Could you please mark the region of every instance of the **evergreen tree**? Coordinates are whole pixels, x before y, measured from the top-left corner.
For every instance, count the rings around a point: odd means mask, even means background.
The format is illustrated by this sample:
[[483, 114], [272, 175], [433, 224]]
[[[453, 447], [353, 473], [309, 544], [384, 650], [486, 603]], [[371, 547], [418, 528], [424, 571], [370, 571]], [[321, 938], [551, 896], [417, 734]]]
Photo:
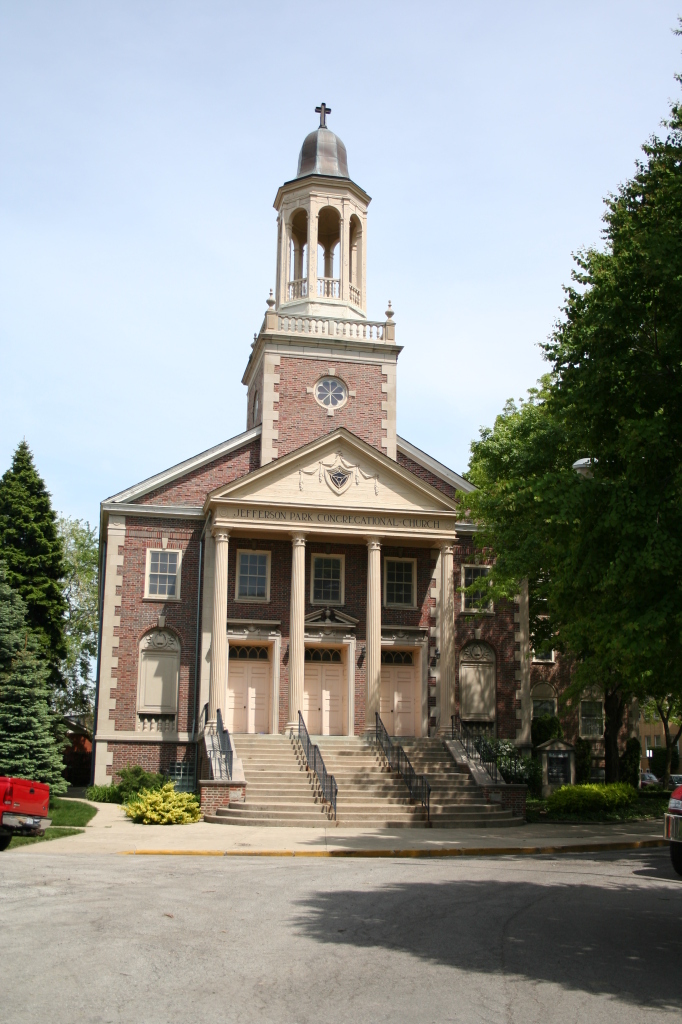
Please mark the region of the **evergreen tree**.
[[48, 685], [52, 695], [63, 687], [61, 664], [67, 655], [65, 632], [66, 601], [63, 591], [65, 572], [62, 540], [58, 532], [56, 515], [52, 508], [50, 495], [36, 469], [30, 448], [24, 439], [16, 448], [11, 468], [0, 479], [0, 557], [6, 564], [7, 583], [21, 596], [25, 604], [27, 623], [38, 643], [38, 652], [48, 666]]
[[0, 562], [0, 774], [31, 779], [49, 784], [53, 793], [64, 793], [67, 785], [62, 773], [64, 767], [60, 750], [54, 738], [52, 717], [49, 708], [46, 681], [48, 669], [37, 653], [38, 644], [27, 624], [25, 605], [20, 596], [7, 583], [8, 574], [4, 563]]

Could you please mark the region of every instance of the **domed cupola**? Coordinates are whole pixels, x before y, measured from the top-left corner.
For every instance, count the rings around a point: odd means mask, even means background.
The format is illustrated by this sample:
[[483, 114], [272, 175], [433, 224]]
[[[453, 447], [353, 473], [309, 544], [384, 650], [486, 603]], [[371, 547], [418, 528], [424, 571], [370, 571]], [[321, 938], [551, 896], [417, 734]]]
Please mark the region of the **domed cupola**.
[[277, 311], [294, 317], [366, 319], [366, 232], [369, 195], [349, 177], [346, 146], [326, 125], [326, 117], [332, 111], [323, 103], [315, 109], [320, 116], [319, 126], [306, 136], [300, 151], [297, 175], [279, 188], [274, 203], [278, 216], [277, 284], [274, 300]]
[[312, 174], [348, 178], [347, 152], [344, 143], [326, 125], [326, 115], [332, 111], [323, 104], [315, 109], [320, 115], [320, 126], [305, 137], [299, 156], [297, 173], [296, 178], [300, 178]]

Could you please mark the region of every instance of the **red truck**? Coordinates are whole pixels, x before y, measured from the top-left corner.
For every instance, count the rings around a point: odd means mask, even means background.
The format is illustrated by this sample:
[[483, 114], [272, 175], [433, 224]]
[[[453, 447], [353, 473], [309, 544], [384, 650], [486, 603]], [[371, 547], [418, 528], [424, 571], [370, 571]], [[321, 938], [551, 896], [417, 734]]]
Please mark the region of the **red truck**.
[[24, 835], [35, 836], [42, 835], [51, 822], [48, 817], [49, 805], [49, 785], [23, 779], [0, 776], [0, 851], [5, 850], [14, 835]]
[[678, 786], [672, 793], [669, 802], [668, 813], [665, 814], [664, 835], [670, 842], [670, 852], [673, 869], [682, 876], [682, 786]]

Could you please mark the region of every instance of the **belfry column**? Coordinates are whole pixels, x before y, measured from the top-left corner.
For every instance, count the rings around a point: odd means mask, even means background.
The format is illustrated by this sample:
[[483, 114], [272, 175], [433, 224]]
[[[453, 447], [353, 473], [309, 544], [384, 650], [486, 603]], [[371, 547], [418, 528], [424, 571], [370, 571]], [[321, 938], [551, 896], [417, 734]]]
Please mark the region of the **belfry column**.
[[455, 712], [455, 673], [454, 628], [455, 605], [453, 556], [454, 552], [452, 543], [446, 542], [441, 545], [441, 568], [442, 576], [441, 587], [440, 632], [440, 717], [439, 733], [450, 734], [451, 724], [451, 717]]
[[375, 728], [375, 713], [380, 710], [381, 656], [381, 542], [377, 537], [367, 539], [368, 555], [366, 631], [366, 645], [367, 649], [366, 666], [366, 699], [365, 730], [373, 732]]
[[226, 627], [228, 588], [228, 561], [229, 531], [215, 526], [212, 531], [215, 546], [213, 609], [211, 644], [211, 659], [208, 708], [208, 722], [216, 723], [218, 710], [221, 706], [226, 692], [227, 640]]
[[292, 539], [292, 566], [290, 612], [289, 665], [289, 712], [287, 728], [298, 728], [298, 712], [303, 710], [304, 666], [305, 651], [304, 646], [305, 620], [305, 562], [306, 534], [295, 534]]

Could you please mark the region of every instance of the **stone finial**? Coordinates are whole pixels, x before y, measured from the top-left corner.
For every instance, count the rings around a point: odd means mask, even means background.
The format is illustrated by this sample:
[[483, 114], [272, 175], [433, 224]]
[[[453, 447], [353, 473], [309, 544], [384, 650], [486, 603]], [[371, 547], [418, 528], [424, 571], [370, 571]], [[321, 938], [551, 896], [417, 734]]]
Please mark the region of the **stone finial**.
[[269, 297], [266, 301], [267, 306], [271, 309], [275, 306], [275, 301], [273, 293], [273, 289], [270, 289]]
[[394, 315], [394, 311], [392, 308], [392, 304], [390, 299], [388, 302], [388, 307], [386, 311], [385, 310], [385, 314], [388, 320], [392, 319]]

